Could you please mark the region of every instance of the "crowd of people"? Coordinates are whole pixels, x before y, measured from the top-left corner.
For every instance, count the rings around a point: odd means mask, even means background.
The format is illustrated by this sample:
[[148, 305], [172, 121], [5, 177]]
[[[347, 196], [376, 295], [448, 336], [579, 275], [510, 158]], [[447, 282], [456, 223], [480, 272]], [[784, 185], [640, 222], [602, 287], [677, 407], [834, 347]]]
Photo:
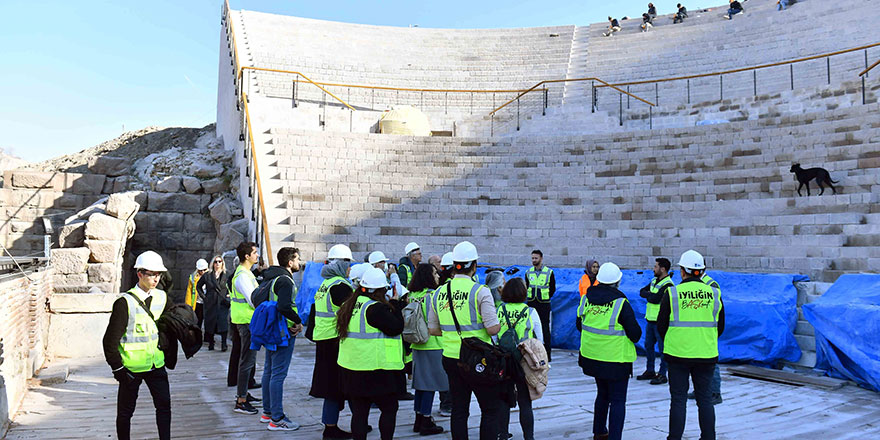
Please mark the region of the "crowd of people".
[[[642, 23], [638, 26], [642, 32], [646, 32], [652, 29], [657, 15], [657, 10], [653, 3], [648, 3], [647, 11], [642, 14]], [[726, 19], [732, 20], [734, 16], [745, 13], [745, 9], [739, 0], [728, 0], [728, 10], [721, 16]], [[688, 12], [686, 7], [679, 3], [676, 6], [676, 11], [672, 16], [673, 24], [683, 23], [688, 16]], [[610, 16], [608, 18], [609, 25], [603, 36], [608, 37], [621, 30], [620, 20]], [[777, 10], [781, 11], [796, 3], [796, 0], [776, 0], [776, 4]], [[621, 20], [626, 20], [629, 18], [624, 16]]]
[[[277, 265], [260, 269], [257, 243], [244, 242], [235, 249], [239, 263], [228, 277], [222, 257], [198, 261], [187, 286], [185, 304], [202, 317], [210, 351], [219, 332], [222, 350], [227, 350], [225, 320], [233, 341], [227, 385], [236, 387], [235, 412], [257, 416], [272, 431], [293, 431], [300, 427], [283, 412], [284, 384], [290, 366], [296, 337], [303, 332], [316, 345], [310, 395], [323, 400], [322, 417], [324, 439], [364, 439], [372, 429], [367, 420], [372, 407], [380, 411], [378, 430], [382, 439], [393, 439], [400, 400], [413, 400], [414, 432], [427, 436], [447, 431], [432, 418], [436, 393], [446, 406], [452, 438], [467, 439], [471, 399], [475, 396], [480, 408], [480, 439], [508, 439], [511, 408], [518, 406], [523, 439], [535, 439], [532, 401], [542, 395], [551, 358], [551, 301], [556, 291], [556, 276], [539, 249], [531, 253], [531, 266], [521, 277], [506, 279], [503, 270], [489, 270], [482, 285], [476, 276], [479, 257], [475, 246], [464, 240], [446, 254], [431, 256], [425, 264], [418, 243], [408, 243], [398, 264], [392, 265], [381, 251], [371, 252], [364, 263], [356, 264], [350, 249], [341, 243], [330, 248], [307, 324], [301, 321], [296, 305], [297, 288], [292, 275], [302, 269], [298, 250], [287, 246], [277, 251]], [[707, 276], [703, 256], [692, 250], [681, 255], [678, 264], [682, 281], [676, 285], [671, 280], [672, 263], [666, 258], [656, 258], [652, 281], [639, 292], [646, 300], [646, 371], [635, 378], [655, 385], [668, 384], [670, 394], [669, 439], [680, 439], [683, 433], [689, 380], [693, 381], [702, 438], [715, 438], [713, 405], [721, 402], [717, 339], [724, 329], [724, 310], [718, 283]], [[632, 306], [619, 288], [623, 274], [616, 264], [588, 260], [578, 287], [580, 298], [574, 325], [580, 334], [579, 365], [585, 375], [595, 378], [596, 390], [592, 431], [594, 439], [621, 439], [624, 425], [627, 390], [642, 332]], [[119, 384], [117, 403], [117, 433], [120, 439], [129, 439], [131, 417], [141, 382], [146, 382], [155, 403], [159, 438], [170, 438], [170, 391], [156, 321], [172, 307], [165, 293], [156, 287], [166, 269], [159, 255], [149, 250], [136, 259], [138, 283], [116, 300], [104, 338], [105, 356]], [[257, 353], [265, 347], [262, 383], [253, 382]], [[351, 411], [350, 432], [339, 427], [340, 413], [347, 401]], [[659, 370], [655, 370], [655, 343], [661, 354]], [[536, 370], [545, 372], [543, 383], [534, 381]], [[407, 393], [407, 376], [411, 376], [414, 395]], [[249, 389], [262, 389], [261, 398], [251, 395]], [[483, 358], [474, 364], [474, 353]]]

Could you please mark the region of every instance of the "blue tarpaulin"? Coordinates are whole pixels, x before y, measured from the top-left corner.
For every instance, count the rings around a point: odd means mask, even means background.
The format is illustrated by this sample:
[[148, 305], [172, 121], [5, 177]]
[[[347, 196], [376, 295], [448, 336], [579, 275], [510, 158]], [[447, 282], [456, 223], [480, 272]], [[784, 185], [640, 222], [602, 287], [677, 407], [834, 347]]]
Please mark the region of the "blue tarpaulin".
[[[797, 319], [797, 292], [792, 282], [809, 280], [806, 276], [787, 274], [752, 274], [709, 271], [710, 275], [720, 284], [726, 313], [726, 329], [719, 342], [720, 360], [724, 362], [734, 361], [749, 362], [771, 365], [781, 360], [798, 361], [801, 353], [793, 334]], [[554, 348], [578, 349], [580, 338], [575, 326], [576, 311], [580, 298], [577, 288], [581, 277], [584, 273], [582, 268], [554, 268], [557, 291], [552, 299], [552, 342]], [[645, 329], [644, 317], [646, 300], [639, 296], [639, 290], [650, 282], [654, 274], [650, 271], [624, 270], [620, 287], [634, 308], [639, 324]], [[306, 319], [316, 291], [322, 281], [320, 275], [321, 263], [308, 263], [296, 302], [301, 315]], [[504, 268], [506, 279], [522, 277], [529, 266], [494, 266]], [[477, 273], [481, 282], [485, 280], [486, 267], [479, 267]], [[644, 354], [644, 334], [636, 348]], [[676, 274], [673, 279], [676, 283], [680, 280]]]
[[844, 274], [823, 295], [814, 302], [802, 306], [805, 317], [815, 328], [817, 360], [816, 368], [826, 370], [830, 376], [855, 381], [860, 385], [880, 392], [880, 275], [872, 274]]

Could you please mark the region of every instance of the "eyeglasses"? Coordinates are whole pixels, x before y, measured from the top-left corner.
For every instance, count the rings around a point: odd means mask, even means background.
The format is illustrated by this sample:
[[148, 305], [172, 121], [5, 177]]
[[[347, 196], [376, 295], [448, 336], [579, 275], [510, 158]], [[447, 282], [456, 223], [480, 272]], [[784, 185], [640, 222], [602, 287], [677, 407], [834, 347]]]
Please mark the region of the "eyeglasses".
[[161, 276], [161, 273], [159, 272], [141, 271], [140, 273], [146, 277], [156, 278]]
[[214, 263], [217, 264], [221, 264], [224, 262], [221, 260], [215, 260]]

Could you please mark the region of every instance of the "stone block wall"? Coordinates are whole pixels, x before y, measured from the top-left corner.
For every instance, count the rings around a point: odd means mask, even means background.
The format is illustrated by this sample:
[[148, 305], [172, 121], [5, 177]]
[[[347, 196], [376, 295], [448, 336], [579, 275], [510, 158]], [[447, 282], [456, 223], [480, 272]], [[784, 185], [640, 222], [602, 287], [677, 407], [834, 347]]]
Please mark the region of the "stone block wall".
[[3, 270], [0, 276], [0, 317], [0, 340], [3, 345], [3, 360], [0, 364], [0, 426], [0, 436], [5, 435], [11, 416], [17, 411], [27, 389], [27, 382], [42, 365], [46, 356], [49, 320], [46, 304], [51, 293], [54, 272], [48, 264], [41, 263], [25, 267], [26, 276], [15, 269]]

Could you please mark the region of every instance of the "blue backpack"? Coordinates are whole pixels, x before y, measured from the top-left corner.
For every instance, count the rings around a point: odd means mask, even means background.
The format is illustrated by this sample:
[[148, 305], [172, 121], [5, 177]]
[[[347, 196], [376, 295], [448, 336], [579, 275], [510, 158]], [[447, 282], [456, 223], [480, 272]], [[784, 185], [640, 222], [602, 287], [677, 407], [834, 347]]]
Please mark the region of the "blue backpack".
[[285, 347], [289, 345], [290, 336], [286, 320], [277, 309], [277, 297], [274, 291], [275, 281], [279, 278], [277, 277], [268, 282], [263, 282], [252, 295], [253, 302], [257, 304], [249, 326], [251, 337], [250, 349], [259, 350], [261, 346], [265, 346], [267, 350], [275, 351], [279, 347]]

